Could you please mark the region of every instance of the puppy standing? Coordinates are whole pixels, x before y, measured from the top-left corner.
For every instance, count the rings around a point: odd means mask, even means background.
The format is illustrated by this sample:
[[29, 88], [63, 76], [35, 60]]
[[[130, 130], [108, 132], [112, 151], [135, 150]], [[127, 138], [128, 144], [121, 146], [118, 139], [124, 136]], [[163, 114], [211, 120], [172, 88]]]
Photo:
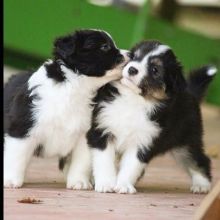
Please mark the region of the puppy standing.
[[103, 85], [110, 81], [120, 78], [122, 68], [125, 64], [127, 57], [124, 52], [118, 49], [109, 35], [103, 31], [91, 30], [82, 30], [68, 36], [62, 37], [56, 40], [54, 46], [54, 60], [50, 60], [44, 63], [36, 72], [20, 74], [12, 78], [5, 87], [4, 96], [4, 133], [5, 137], [4, 148], [4, 187], [21, 187], [24, 181], [25, 171], [32, 156], [52, 157], [57, 156], [61, 158], [61, 162], [68, 154], [70, 159], [69, 164], [66, 168], [67, 172], [67, 188], [80, 189], [88, 189], [92, 187], [89, 180], [90, 174], [90, 155], [85, 138], [85, 134], [89, 127], [91, 114], [91, 100], [96, 90]]
[[[211, 178], [209, 158], [204, 154], [202, 136], [202, 122], [198, 100], [194, 95], [191, 89], [195, 87], [191, 84], [187, 85], [182, 73], [182, 69], [173, 52], [169, 47], [156, 41], [149, 41], [138, 44], [131, 52], [131, 60], [123, 70], [123, 75], [122, 84], [118, 82], [110, 83], [99, 89], [97, 95], [94, 100], [95, 104], [93, 115], [92, 125], [87, 135], [89, 145], [93, 148], [93, 164], [95, 183], [95, 191], [103, 192], [136, 193], [134, 185], [143, 172], [146, 164], [154, 157], [169, 151], [177, 158], [177, 161], [181, 163], [192, 178], [192, 184], [191, 191], [195, 193], [205, 193], [209, 191]], [[204, 74], [205, 80], [203, 79], [204, 86], [201, 87], [205, 89], [215, 72], [215, 68], [208, 68]], [[115, 153], [121, 155], [121, 159], [118, 174], [115, 165]], [[199, 78], [199, 75], [192, 77], [191, 81], [196, 82]], [[195, 82], [196, 87], [195, 91], [203, 92]]]

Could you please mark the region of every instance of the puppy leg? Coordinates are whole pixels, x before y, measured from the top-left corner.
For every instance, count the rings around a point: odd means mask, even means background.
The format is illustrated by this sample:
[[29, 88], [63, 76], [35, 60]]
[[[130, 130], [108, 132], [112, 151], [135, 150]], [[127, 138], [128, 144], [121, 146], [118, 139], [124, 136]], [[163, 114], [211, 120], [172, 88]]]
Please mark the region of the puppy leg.
[[211, 184], [210, 166], [210, 162], [209, 158], [205, 155], [202, 148], [189, 147], [185, 147], [183, 148], [176, 149], [172, 151], [172, 154], [178, 163], [179, 161], [181, 165], [182, 165], [191, 177], [192, 181], [191, 191], [194, 193], [206, 193], [210, 190]]
[[115, 150], [112, 144], [108, 144], [106, 148], [102, 150], [94, 148], [92, 151], [93, 155], [93, 171], [95, 183], [95, 191], [100, 192], [106, 193], [107, 192], [113, 192], [116, 180], [116, 176], [115, 157]]
[[71, 161], [72, 153], [71, 151], [70, 154], [69, 154], [65, 157], [63, 157], [59, 158], [59, 164], [58, 166], [60, 171], [62, 171], [64, 175], [65, 180], [67, 180], [67, 177]]
[[68, 168], [67, 175], [67, 185], [66, 185], [68, 189], [83, 190], [87, 190], [92, 189], [92, 184], [90, 183], [91, 169], [91, 153], [89, 148], [87, 144], [86, 138], [83, 134], [79, 140], [76, 147], [73, 151], [71, 156], [71, 160], [69, 166], [67, 163], [66, 168], [67, 170]]
[[121, 160], [120, 165], [119, 173], [117, 179], [117, 183], [115, 189], [116, 192], [121, 193], [125, 193], [123, 194], [130, 193], [136, 193], [136, 190], [134, 186], [139, 177], [141, 176], [143, 172], [145, 167], [145, 163], [141, 162], [138, 158], [137, 153], [138, 155], [138, 151], [137, 148], [128, 148], [124, 153]]
[[6, 136], [5, 138], [4, 149], [4, 187], [6, 187], [17, 188], [22, 186], [24, 181], [25, 172], [28, 164], [34, 151], [36, 145], [32, 142], [30, 138], [15, 138], [10, 136]]

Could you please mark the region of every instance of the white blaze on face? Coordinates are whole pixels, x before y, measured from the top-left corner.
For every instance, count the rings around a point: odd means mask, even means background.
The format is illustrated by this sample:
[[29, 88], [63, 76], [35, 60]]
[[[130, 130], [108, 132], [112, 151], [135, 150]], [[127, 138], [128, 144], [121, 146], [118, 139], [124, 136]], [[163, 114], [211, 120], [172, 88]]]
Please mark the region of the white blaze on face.
[[[147, 67], [149, 58], [153, 56], [157, 56], [164, 53], [168, 50], [170, 50], [170, 48], [168, 46], [164, 45], [160, 45], [152, 51], [147, 54], [146, 55], [141, 61], [133, 61], [129, 62], [123, 70], [123, 74], [122, 72], [123, 77], [124, 77], [132, 81], [135, 85], [139, 85], [143, 78], [148, 74], [147, 71]], [[131, 76], [129, 75], [128, 71], [130, 67], [133, 67], [138, 70], [138, 71], [137, 75]], [[140, 54], [140, 50], [136, 51]]]

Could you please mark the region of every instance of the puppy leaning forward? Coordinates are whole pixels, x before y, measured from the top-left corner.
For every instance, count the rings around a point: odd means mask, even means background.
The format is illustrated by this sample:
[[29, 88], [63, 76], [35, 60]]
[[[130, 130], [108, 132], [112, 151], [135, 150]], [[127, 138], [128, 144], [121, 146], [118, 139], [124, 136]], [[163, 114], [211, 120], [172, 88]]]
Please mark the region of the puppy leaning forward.
[[[80, 189], [88, 189], [92, 187], [90, 180], [91, 165], [90, 154], [86, 141], [85, 135], [89, 128], [91, 116], [91, 106], [92, 98], [97, 89], [109, 82], [120, 78], [122, 69], [128, 60], [127, 52], [118, 49], [109, 34], [103, 31], [93, 30], [81, 30], [67, 36], [59, 38], [54, 42], [54, 59], [46, 61], [36, 72], [28, 72], [12, 77], [6, 85], [4, 91], [4, 187], [20, 187], [23, 185], [26, 169], [33, 155], [37, 156], [50, 157], [58, 156], [60, 159], [60, 167], [64, 166], [67, 176], [67, 188]], [[69, 160], [64, 163], [64, 159], [68, 156]]]
[[[212, 79], [216, 71], [215, 67], [204, 67], [193, 73], [187, 82], [184, 78], [181, 66], [171, 49], [157, 41], [147, 41], [139, 44], [131, 50], [131, 60], [123, 70], [123, 77], [121, 82], [115, 82], [109, 83], [99, 89], [94, 101], [94, 108], [92, 118], [92, 125], [87, 135], [89, 145], [92, 149], [93, 161], [93, 171], [95, 182], [95, 191], [102, 192], [135, 193], [136, 190], [134, 186], [137, 181], [142, 175], [146, 165], [155, 157], [169, 151], [183, 166], [192, 179], [191, 191], [195, 193], [205, 193], [209, 191], [211, 179], [210, 162], [209, 158], [204, 154], [202, 137], [203, 131], [199, 103], [209, 83]], [[121, 158], [118, 172], [115, 165], [116, 154], [120, 155]]]

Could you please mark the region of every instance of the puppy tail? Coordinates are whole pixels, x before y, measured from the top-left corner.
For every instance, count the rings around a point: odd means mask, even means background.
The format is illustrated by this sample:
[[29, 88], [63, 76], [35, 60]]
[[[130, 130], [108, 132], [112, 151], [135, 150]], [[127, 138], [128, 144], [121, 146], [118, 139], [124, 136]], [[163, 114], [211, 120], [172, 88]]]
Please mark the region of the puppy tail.
[[187, 85], [189, 92], [195, 96], [199, 102], [201, 102], [206, 93], [209, 83], [212, 81], [215, 76], [217, 72], [217, 68], [216, 67], [211, 65], [207, 65], [197, 69], [193, 70], [189, 73], [187, 81]]

